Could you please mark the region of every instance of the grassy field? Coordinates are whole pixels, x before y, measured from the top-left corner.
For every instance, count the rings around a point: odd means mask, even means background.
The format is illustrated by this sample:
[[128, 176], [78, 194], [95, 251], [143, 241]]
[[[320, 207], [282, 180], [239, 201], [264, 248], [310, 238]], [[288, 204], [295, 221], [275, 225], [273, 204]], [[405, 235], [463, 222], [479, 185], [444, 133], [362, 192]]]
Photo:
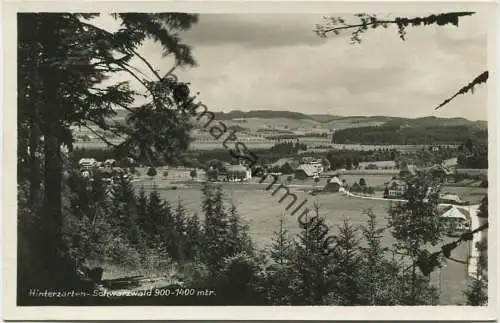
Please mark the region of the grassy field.
[[[297, 219], [302, 209], [293, 216], [286, 210], [287, 200], [282, 203], [277, 202], [284, 195], [281, 192], [272, 197], [271, 191], [264, 191], [264, 185], [252, 185], [232, 183], [223, 185], [227, 202], [235, 204], [240, 214], [250, 227], [250, 233], [259, 247], [264, 247], [271, 242], [272, 233], [278, 228], [279, 217], [285, 216], [287, 226], [292, 235], [300, 231]], [[362, 214], [363, 210], [371, 208], [380, 218], [381, 225], [386, 225], [385, 217], [389, 206], [389, 202], [383, 201], [377, 201], [361, 200], [345, 197], [340, 194], [333, 194], [313, 196], [307, 194], [304, 189], [294, 188], [293, 192], [298, 196], [297, 205], [305, 199], [309, 200], [304, 207], [312, 208], [315, 202], [320, 206], [320, 212], [326, 217], [328, 224], [334, 227], [341, 225], [344, 218], [349, 218], [354, 225], [360, 225], [366, 223], [366, 216]], [[176, 204], [181, 201], [188, 210], [195, 213], [201, 214], [201, 208], [202, 194], [200, 190], [201, 185], [177, 186], [176, 190], [158, 187], [161, 196], [171, 203]], [[144, 188], [148, 190], [149, 182], [144, 182]]]
[[[463, 200], [468, 201], [472, 204], [480, 203], [481, 199], [487, 194], [487, 188], [481, 188], [476, 185], [455, 186], [443, 186], [441, 190], [443, 194], [458, 194]], [[179, 181], [184, 182], [188, 181], [184, 185], [191, 185], [189, 173], [191, 169], [178, 169], [172, 168], [168, 169], [168, 176], [164, 178], [163, 174], [166, 169], [160, 167], [156, 169], [158, 174], [155, 179], [156, 185], [160, 187], [170, 185], [182, 186], [182, 183], [178, 183]], [[374, 187], [380, 196], [385, 187], [385, 183], [389, 182], [392, 178], [393, 174], [378, 175], [350, 174], [340, 175], [340, 180], [345, 179], [348, 186], [359, 182], [360, 178], [364, 178], [368, 186]], [[281, 177], [281, 182], [287, 185], [296, 186], [308, 186], [303, 189], [321, 188], [325, 186], [327, 182], [327, 178], [321, 178], [319, 182], [315, 183], [312, 178], [304, 179], [294, 179], [289, 184], [286, 180], [288, 176]], [[242, 194], [257, 194], [259, 196], [262, 192], [254, 186], [249, 186], [246, 184], [229, 184], [225, 183], [227, 190], [236, 190], [235, 196], [239, 196], [239, 192], [246, 192]], [[146, 175], [148, 168], [137, 168], [141, 175], [137, 178], [147, 185], [151, 185], [151, 178]], [[198, 171], [198, 179], [204, 179], [204, 171], [199, 169]], [[253, 178], [251, 182], [256, 183], [261, 179], [259, 178]], [[318, 196], [317, 198], [323, 199], [323, 196]]]
[[[285, 216], [288, 228], [293, 235], [300, 230], [296, 219], [304, 207], [312, 208], [316, 202], [320, 207], [320, 212], [326, 217], [328, 224], [334, 227], [341, 225], [344, 218], [348, 218], [354, 225], [361, 225], [366, 223], [367, 216], [363, 214], [364, 210], [371, 209], [377, 216], [381, 226], [387, 226], [387, 212], [391, 202], [386, 201], [370, 200], [346, 197], [341, 194], [323, 194], [312, 196], [307, 193], [313, 187], [299, 187], [303, 185], [312, 184], [312, 181], [292, 181], [291, 189], [298, 197], [296, 205], [307, 199], [305, 206], [293, 216], [286, 209], [289, 199], [279, 204], [278, 200], [284, 195], [283, 189], [273, 197], [272, 191], [265, 191], [265, 185], [233, 183], [225, 183], [221, 184], [224, 190], [227, 203], [234, 203], [242, 217], [249, 225], [251, 234], [258, 246], [263, 247], [269, 243], [273, 232], [278, 228], [278, 221], [281, 216]], [[155, 181], [161, 196], [171, 203], [177, 204], [180, 200], [189, 211], [201, 214], [201, 203], [202, 199], [201, 184], [188, 182], [175, 184], [176, 190], [164, 186], [161, 182]], [[479, 202], [484, 195], [486, 189], [459, 187], [446, 187], [445, 192], [457, 193], [465, 199], [474, 203]], [[388, 178], [377, 177], [365, 177], [368, 185], [381, 185]], [[147, 180], [143, 182], [138, 182], [137, 186], [145, 185], [146, 190], [150, 189], [151, 182]], [[347, 182], [357, 180], [356, 178], [349, 178]], [[393, 243], [388, 237], [387, 244]]]

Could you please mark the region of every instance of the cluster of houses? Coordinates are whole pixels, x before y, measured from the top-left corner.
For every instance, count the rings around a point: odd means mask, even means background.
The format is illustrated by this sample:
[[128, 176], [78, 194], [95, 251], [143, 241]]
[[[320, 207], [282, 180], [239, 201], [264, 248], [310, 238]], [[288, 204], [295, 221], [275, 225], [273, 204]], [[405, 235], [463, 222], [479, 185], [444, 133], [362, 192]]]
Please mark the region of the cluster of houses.
[[317, 177], [325, 171], [322, 161], [320, 159], [316, 159], [312, 157], [304, 157], [299, 160], [291, 158], [282, 158], [275, 162], [266, 166], [267, 169], [274, 173], [289, 174], [294, 174], [294, 177], [298, 179], [304, 179]]
[[392, 180], [386, 183], [385, 198], [393, 198], [395, 199], [403, 197], [406, 190], [406, 184], [404, 180], [405, 178], [417, 175], [419, 173], [424, 172], [430, 174], [434, 182], [438, 184], [444, 184], [454, 179], [455, 173], [453, 170], [445, 166], [437, 164], [430, 167], [422, 168], [418, 168], [414, 165], [407, 165], [403, 167], [400, 171], [398, 176], [393, 178]]
[[224, 182], [228, 181], [231, 182], [239, 182], [246, 181], [252, 178], [252, 170], [248, 167], [242, 164], [234, 165], [227, 163], [222, 163], [220, 167], [210, 166], [206, 173], [208, 179], [213, 181]]
[[[78, 163], [82, 177], [92, 179], [95, 174], [98, 173], [102, 176], [104, 182], [113, 183], [113, 178], [127, 176], [127, 171], [123, 168], [119, 167], [118, 162], [114, 159], [108, 159], [104, 161], [98, 161], [94, 158], [81, 158]], [[134, 163], [133, 159], [130, 158], [126, 161], [130, 164]]]
[[267, 172], [276, 175], [289, 175], [293, 174], [295, 178], [300, 179], [312, 178], [319, 177], [320, 174], [324, 172], [324, 167], [321, 161], [310, 157], [304, 157], [300, 162], [293, 159], [283, 158], [274, 163], [268, 165], [264, 167], [258, 166], [254, 168], [254, 174], [252, 174], [252, 169], [243, 164], [234, 165], [227, 163], [221, 163], [220, 167], [211, 166], [207, 174], [210, 180], [223, 181], [236, 182], [247, 181], [253, 177], [251, 176]]
[[116, 160], [114, 159], [108, 159], [103, 162], [98, 161], [94, 158], [83, 158], [79, 160], [79, 165], [81, 169], [93, 169], [103, 167], [116, 167], [118, 164]]
[[[459, 235], [464, 232], [470, 230], [471, 220], [470, 213], [466, 207], [469, 203], [463, 200], [456, 194], [444, 193], [439, 198], [440, 207], [439, 214], [440, 219], [444, 224], [448, 235], [453, 236]], [[389, 198], [402, 198], [406, 190], [406, 184], [403, 179], [407, 176], [412, 176], [416, 175], [420, 172], [426, 172], [431, 175], [434, 182], [438, 184], [443, 184], [452, 180], [455, 175], [454, 171], [442, 165], [436, 165], [418, 170], [414, 165], [410, 165], [403, 168], [400, 173], [398, 178], [393, 178], [390, 182], [386, 183], [386, 187], [384, 197]]]

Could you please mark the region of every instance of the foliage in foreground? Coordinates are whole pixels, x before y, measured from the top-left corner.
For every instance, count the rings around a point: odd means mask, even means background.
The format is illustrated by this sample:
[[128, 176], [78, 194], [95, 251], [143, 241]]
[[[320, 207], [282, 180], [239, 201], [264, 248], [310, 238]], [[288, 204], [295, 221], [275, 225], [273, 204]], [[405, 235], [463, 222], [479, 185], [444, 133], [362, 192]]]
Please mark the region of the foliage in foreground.
[[[378, 226], [375, 215], [370, 210], [366, 210], [367, 226], [354, 227], [347, 218], [336, 231], [328, 226], [318, 207], [300, 219], [301, 231], [297, 236], [290, 236], [282, 219], [269, 248], [264, 251], [255, 250], [248, 234], [248, 226], [242, 222], [234, 205], [227, 205], [221, 187], [206, 184], [203, 188], [203, 218], [188, 213], [181, 204], [174, 206], [161, 199], [156, 191], [146, 193], [143, 189], [136, 192], [126, 179], [122, 179], [107, 187], [98, 178], [91, 182], [75, 173], [68, 179], [67, 192], [71, 198], [66, 201], [64, 234], [67, 247], [78, 266], [82, 263], [120, 266], [131, 271], [141, 269], [146, 274], [174, 277], [172, 283], [182, 282], [186, 288], [209, 289], [217, 291], [217, 297], [192, 299], [196, 304], [255, 305], [417, 305], [434, 304], [438, 298], [426, 277], [416, 272], [414, 277], [404, 270], [404, 263], [390, 255], [390, 250], [381, 245], [385, 229]], [[155, 305], [170, 300], [149, 300]], [[32, 219], [32, 215], [26, 214], [21, 222]], [[20, 204], [26, 203], [20, 195]], [[26, 226], [34, 230], [26, 221]]]

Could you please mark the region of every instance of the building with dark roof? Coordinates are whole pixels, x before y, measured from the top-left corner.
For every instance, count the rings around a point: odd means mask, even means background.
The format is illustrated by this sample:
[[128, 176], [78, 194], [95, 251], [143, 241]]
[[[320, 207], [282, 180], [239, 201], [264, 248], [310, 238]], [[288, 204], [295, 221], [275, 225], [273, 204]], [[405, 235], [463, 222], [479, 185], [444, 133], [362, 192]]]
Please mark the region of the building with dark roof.
[[340, 179], [336, 176], [335, 176], [331, 178], [330, 178], [326, 184], [324, 188], [324, 191], [333, 192], [339, 192], [340, 190], [344, 185]]
[[450, 180], [454, 178], [455, 173], [450, 169], [440, 164], [436, 164], [430, 167], [424, 168], [421, 170], [431, 175], [434, 181], [438, 183], [445, 183]]
[[404, 178], [414, 176], [418, 173], [418, 168], [414, 165], [405, 165], [400, 171], [399, 176], [400, 178]]
[[316, 166], [309, 164], [301, 164], [296, 168], [294, 173], [296, 178], [300, 179], [304, 179], [308, 178], [313, 177], [318, 174], [318, 170]]
[[407, 186], [405, 182], [400, 180], [395, 179], [397, 180], [391, 180], [390, 182], [386, 183], [386, 193], [384, 197], [387, 198], [402, 198], [404, 195], [406, 191]]

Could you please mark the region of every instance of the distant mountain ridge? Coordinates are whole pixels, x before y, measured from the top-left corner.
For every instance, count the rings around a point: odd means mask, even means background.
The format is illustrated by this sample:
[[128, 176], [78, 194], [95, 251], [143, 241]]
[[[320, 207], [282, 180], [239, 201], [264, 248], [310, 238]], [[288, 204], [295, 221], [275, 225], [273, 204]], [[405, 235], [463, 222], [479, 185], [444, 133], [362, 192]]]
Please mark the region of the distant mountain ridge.
[[436, 126], [441, 125], [445, 126], [452, 125], [462, 125], [473, 126], [485, 129], [487, 126], [487, 121], [473, 121], [463, 118], [456, 117], [454, 118], [443, 118], [432, 116], [417, 118], [408, 118], [384, 116], [338, 116], [326, 114], [306, 114], [298, 112], [269, 110], [254, 110], [246, 112], [238, 110], [234, 110], [226, 113], [220, 112], [215, 113], [216, 119], [221, 120], [227, 120], [253, 118], [259, 118], [266, 119], [279, 118], [302, 119], [315, 121], [321, 123], [327, 123], [333, 121], [349, 120], [351, 122], [360, 121], [358, 122], [376, 121], [387, 124], [395, 125], [397, 124], [402, 125], [406, 124], [414, 126]]
[[[356, 124], [359, 126], [374, 124], [397, 126], [409, 126], [424, 127], [429, 126], [433, 127], [438, 126], [465, 126], [483, 129], [487, 129], [487, 121], [473, 121], [463, 118], [458, 117], [452, 118], [443, 118], [432, 116], [417, 118], [408, 118], [385, 116], [338, 116], [326, 114], [306, 114], [298, 112], [288, 111], [266, 110], [253, 110], [248, 112], [237, 110], [233, 110], [229, 112], [214, 112], [215, 120], [225, 120], [229, 121], [237, 119], [287, 119], [300, 120], [319, 123], [320, 125], [334, 122], [346, 122], [353, 125]], [[113, 119], [120, 121], [126, 117], [127, 111], [124, 110], [119, 112]]]

